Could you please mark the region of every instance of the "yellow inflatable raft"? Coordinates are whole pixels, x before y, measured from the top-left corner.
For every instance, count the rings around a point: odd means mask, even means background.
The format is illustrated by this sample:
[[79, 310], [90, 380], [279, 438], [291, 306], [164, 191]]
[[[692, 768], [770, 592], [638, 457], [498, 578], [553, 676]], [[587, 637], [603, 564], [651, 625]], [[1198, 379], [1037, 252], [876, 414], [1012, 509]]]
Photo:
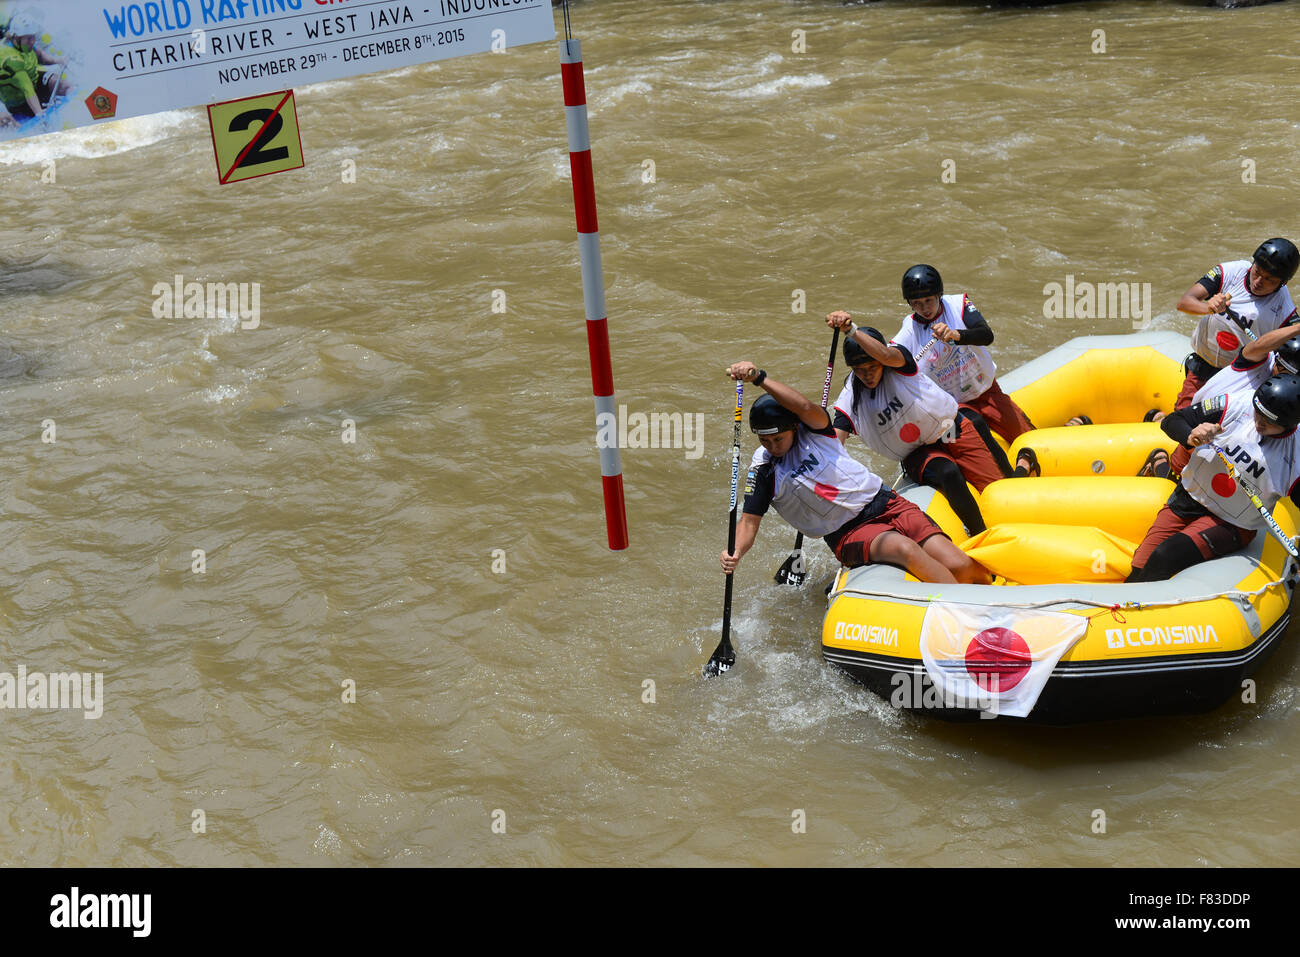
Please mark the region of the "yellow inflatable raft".
[[[1235, 694], [1278, 643], [1287, 627], [1297, 568], [1279, 542], [1262, 531], [1245, 551], [1191, 567], [1165, 583], [1125, 584], [1133, 553], [1175, 485], [1167, 479], [1135, 477], [1153, 447], [1174, 448], [1157, 424], [1140, 421], [1149, 407], [1169, 412], [1183, 380], [1182, 361], [1190, 349], [1187, 337], [1164, 332], [1074, 339], [999, 381], [1040, 428], [1017, 439], [1010, 452], [1029, 445], [1038, 455], [1044, 477], [995, 481], [978, 498], [988, 531], [969, 538], [943, 497], [928, 487], [902, 486], [898, 491], [927, 512], [952, 539], [999, 577], [995, 586], [922, 584], [892, 565], [840, 570], [832, 586], [822, 639], [824, 657], [898, 706], [957, 720], [992, 717], [1058, 724], [1211, 710]], [[1300, 516], [1285, 497], [1273, 512], [1281, 528], [1294, 538]], [[1063, 428], [1065, 421], [1084, 412], [1095, 424]]]

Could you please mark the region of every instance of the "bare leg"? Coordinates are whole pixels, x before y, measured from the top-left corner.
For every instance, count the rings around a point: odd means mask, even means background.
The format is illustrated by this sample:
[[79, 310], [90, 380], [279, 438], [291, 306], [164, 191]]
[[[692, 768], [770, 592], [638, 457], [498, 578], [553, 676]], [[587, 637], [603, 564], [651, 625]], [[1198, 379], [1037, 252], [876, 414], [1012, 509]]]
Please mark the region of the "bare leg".
[[[915, 542], [897, 531], [886, 531], [872, 539], [869, 558], [873, 562], [881, 562], [903, 567], [921, 581], [939, 583], [957, 583], [957, 580], [945, 564]], [[935, 535], [931, 540], [943, 537]]]
[[959, 549], [950, 539], [941, 535], [934, 535], [927, 539], [922, 548], [948, 570], [959, 583], [989, 585], [992, 581], [991, 575], [984, 566]]

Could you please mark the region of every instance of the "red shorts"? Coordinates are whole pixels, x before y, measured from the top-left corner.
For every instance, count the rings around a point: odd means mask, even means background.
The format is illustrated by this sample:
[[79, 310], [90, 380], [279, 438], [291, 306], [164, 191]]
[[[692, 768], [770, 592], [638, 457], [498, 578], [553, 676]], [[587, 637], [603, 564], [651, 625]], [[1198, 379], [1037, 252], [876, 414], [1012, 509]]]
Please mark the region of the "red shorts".
[[1176, 399], [1174, 406], [1174, 411], [1190, 406], [1194, 393], [1204, 386], [1208, 380], [1187, 371], [1183, 385]]
[[[884, 532], [893, 531], [900, 533], [920, 544], [932, 536], [944, 534], [934, 521], [913, 503], [888, 489], [884, 489], [878, 494], [890, 496], [883, 511], [851, 529], [833, 544], [833, 550], [842, 565], [856, 567], [870, 563], [870, 547], [875, 538]], [[826, 537], [829, 545], [838, 532]]]
[[959, 436], [949, 444], [939, 441], [918, 447], [902, 461], [903, 469], [910, 479], [918, 484], [924, 484], [920, 478], [929, 462], [936, 457], [946, 458], [954, 462], [968, 482], [981, 492], [991, 483], [1006, 477], [973, 423], [966, 419], [959, 419]]
[[1254, 530], [1240, 528], [1213, 515], [1204, 515], [1190, 519], [1179, 516], [1166, 504], [1158, 514], [1155, 521], [1135, 553], [1132, 564], [1133, 568], [1144, 568], [1156, 548], [1173, 535], [1181, 533], [1189, 537], [1195, 544], [1203, 559], [1207, 560], [1236, 550], [1249, 544], [1256, 534]]
[[992, 385], [982, 394], [973, 400], [963, 404], [980, 414], [986, 421], [991, 430], [995, 432], [1010, 444], [1019, 436], [1035, 428], [1023, 411], [1009, 396], [1005, 394], [995, 379]]
[[[1176, 411], [1191, 405], [1193, 395], [1209, 381], [1188, 371], [1181, 390], [1175, 402], [1174, 409]], [[1176, 478], [1186, 466], [1190, 458], [1191, 450], [1180, 445], [1175, 448], [1170, 460], [1171, 475]]]

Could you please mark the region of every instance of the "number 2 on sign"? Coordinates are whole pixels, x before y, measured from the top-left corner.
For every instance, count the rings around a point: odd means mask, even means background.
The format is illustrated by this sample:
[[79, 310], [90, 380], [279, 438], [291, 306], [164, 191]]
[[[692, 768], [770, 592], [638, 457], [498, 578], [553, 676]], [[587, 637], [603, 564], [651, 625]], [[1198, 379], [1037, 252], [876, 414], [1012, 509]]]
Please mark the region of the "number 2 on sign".
[[283, 128], [284, 122], [283, 115], [265, 107], [242, 112], [230, 120], [228, 130], [232, 133], [247, 130], [253, 123], [263, 123], [267, 124], [255, 135], [253, 146], [236, 165], [241, 168], [287, 159], [291, 153], [286, 145], [269, 150], [267, 145], [275, 140]]
[[227, 184], [282, 171], [301, 168], [304, 162], [292, 90], [212, 104], [208, 108], [219, 182]]

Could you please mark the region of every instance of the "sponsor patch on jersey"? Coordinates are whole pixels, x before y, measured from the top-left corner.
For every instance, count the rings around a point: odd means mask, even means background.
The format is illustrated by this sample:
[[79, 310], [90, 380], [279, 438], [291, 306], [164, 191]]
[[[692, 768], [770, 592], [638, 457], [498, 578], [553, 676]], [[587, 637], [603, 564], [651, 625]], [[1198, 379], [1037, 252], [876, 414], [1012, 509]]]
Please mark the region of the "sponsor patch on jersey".
[[1222, 271], [1220, 266], [1217, 265], [1207, 272], [1203, 278], [1214, 281], [1219, 281], [1222, 275]]
[[1211, 398], [1207, 398], [1200, 403], [1201, 410], [1204, 414], [1209, 415], [1222, 411], [1226, 406], [1227, 397], [1225, 394]]
[[756, 470], [750, 469], [747, 474], [744, 492], [746, 496], [753, 494], [755, 489], [756, 474]]

